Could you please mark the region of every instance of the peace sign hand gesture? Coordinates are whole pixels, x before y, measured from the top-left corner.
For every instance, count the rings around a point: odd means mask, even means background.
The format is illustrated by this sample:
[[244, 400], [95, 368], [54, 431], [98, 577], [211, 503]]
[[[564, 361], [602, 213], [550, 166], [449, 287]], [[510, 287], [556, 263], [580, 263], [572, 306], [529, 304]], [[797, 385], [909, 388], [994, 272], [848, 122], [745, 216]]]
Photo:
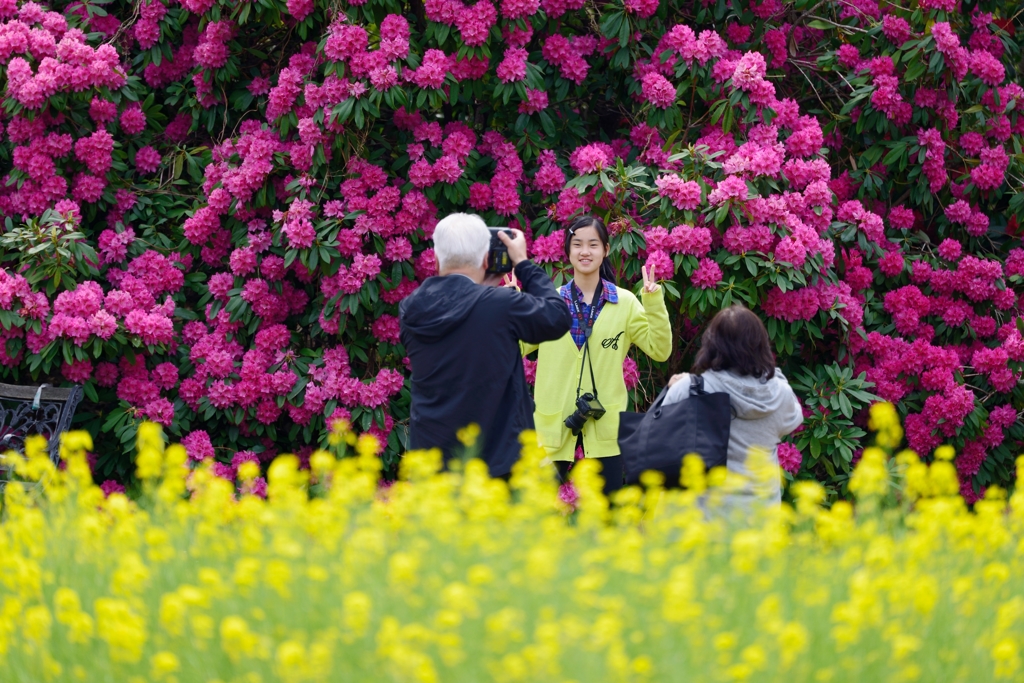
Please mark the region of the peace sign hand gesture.
[[660, 286], [655, 279], [655, 267], [652, 263], [649, 269], [645, 266], [640, 267], [643, 280], [643, 291], [646, 293], [656, 293], [660, 288]]
[[506, 287], [510, 288], [519, 289], [519, 284], [516, 276], [514, 272], [510, 272], [502, 278], [502, 287]]

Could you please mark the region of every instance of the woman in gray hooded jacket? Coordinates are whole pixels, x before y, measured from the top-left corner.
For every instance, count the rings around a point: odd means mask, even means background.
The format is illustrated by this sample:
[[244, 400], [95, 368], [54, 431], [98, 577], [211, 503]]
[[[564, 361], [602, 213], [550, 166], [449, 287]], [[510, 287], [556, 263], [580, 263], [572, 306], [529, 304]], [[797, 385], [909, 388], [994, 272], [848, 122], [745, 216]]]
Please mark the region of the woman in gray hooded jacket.
[[[743, 484], [737, 489], [731, 489], [723, 501], [729, 507], [739, 507], [748, 512], [756, 499], [775, 504], [782, 502], [777, 447], [783, 438], [794, 431], [804, 421], [800, 403], [782, 372], [775, 365], [775, 358], [765, 326], [755, 313], [740, 305], [734, 305], [720, 311], [712, 320], [702, 337], [701, 346], [694, 363], [693, 372], [703, 376], [705, 390], [710, 393], [724, 392], [729, 394], [733, 413], [727, 456], [727, 468], [730, 473], [742, 477]], [[663, 406], [688, 399], [691, 381], [688, 372], [672, 376]], [[768, 463], [773, 468], [771, 477], [760, 476], [751, 468], [749, 457], [755, 449], [767, 453]]]

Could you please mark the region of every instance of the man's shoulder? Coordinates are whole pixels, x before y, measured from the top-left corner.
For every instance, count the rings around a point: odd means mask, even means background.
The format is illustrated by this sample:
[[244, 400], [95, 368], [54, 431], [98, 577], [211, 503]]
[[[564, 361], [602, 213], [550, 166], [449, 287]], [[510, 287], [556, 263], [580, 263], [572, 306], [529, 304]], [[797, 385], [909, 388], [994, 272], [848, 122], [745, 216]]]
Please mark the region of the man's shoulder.
[[479, 302], [486, 302], [489, 304], [502, 304], [511, 303], [515, 297], [522, 294], [515, 289], [508, 287], [490, 286], [480, 285]]

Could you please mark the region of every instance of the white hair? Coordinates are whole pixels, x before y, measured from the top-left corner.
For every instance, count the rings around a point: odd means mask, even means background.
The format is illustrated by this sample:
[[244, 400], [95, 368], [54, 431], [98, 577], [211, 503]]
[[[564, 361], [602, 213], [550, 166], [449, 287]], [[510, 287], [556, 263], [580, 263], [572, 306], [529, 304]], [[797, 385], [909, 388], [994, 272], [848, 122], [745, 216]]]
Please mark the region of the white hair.
[[461, 268], [472, 268], [481, 266], [490, 246], [490, 232], [482, 218], [476, 214], [456, 213], [447, 216], [437, 223], [433, 235], [434, 249], [439, 271], [443, 271]]

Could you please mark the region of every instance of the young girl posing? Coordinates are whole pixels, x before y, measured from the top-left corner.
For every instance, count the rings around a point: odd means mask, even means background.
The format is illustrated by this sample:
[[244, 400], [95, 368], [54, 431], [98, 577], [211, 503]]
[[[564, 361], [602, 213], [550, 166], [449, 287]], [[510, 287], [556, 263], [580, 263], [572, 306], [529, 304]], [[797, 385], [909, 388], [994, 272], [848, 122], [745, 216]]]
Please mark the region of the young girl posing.
[[629, 291], [616, 286], [613, 272], [607, 259], [610, 250], [607, 229], [597, 217], [585, 216], [573, 221], [566, 231], [565, 252], [573, 268], [573, 279], [559, 290], [574, 319], [570, 332], [560, 339], [535, 346], [525, 345], [525, 354], [539, 348], [536, 375], [534, 419], [539, 441], [556, 465], [560, 478], [564, 480], [573, 463], [577, 446], [581, 444], [585, 457], [601, 459], [606, 495], [623, 486], [623, 465], [617, 441], [620, 412], [627, 409], [627, 393], [623, 373], [623, 363], [631, 346], [635, 345], [656, 361], [666, 361], [672, 350], [672, 335], [662, 288], [655, 282], [655, 272], [642, 269], [644, 286], [640, 301]]

